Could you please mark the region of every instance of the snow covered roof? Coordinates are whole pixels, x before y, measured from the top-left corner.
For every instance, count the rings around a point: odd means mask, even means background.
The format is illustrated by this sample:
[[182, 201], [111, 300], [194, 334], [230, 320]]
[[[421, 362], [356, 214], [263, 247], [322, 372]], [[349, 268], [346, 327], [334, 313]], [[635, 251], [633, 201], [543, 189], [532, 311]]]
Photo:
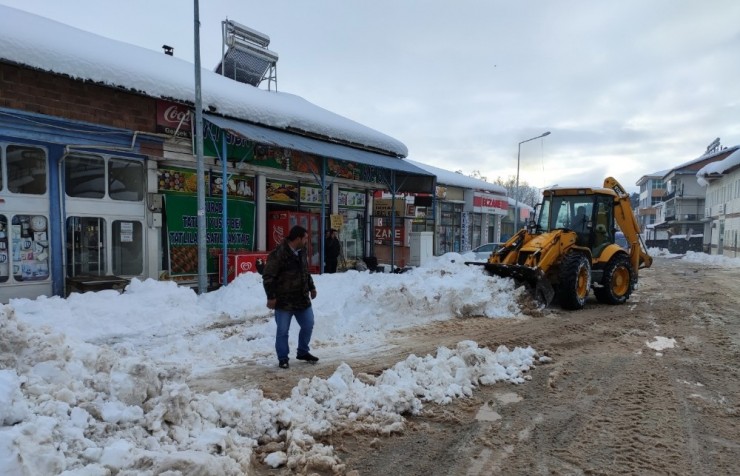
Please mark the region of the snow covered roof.
[[661, 179], [671, 170], [667, 169], [648, 174], [644, 175], [636, 182], [638, 186], [650, 179]]
[[507, 190], [502, 186], [490, 183], [485, 181], [447, 170], [408, 159], [405, 160], [411, 163], [426, 171], [436, 175], [438, 184], [455, 186], [469, 189], [485, 191], [506, 196]]
[[740, 146], [736, 145], [731, 147], [726, 147], [706, 153], [699, 157], [686, 162], [667, 171], [664, 175], [664, 177], [670, 174], [671, 172], [676, 173], [692, 173], [693, 171], [691, 167], [709, 159], [715, 158], [720, 155], [729, 153], [739, 149]]
[[719, 178], [724, 174], [739, 166], [740, 166], [740, 148], [722, 160], [710, 163], [701, 168], [696, 174], [699, 183], [702, 187], [708, 185], [708, 180], [715, 178]]
[[[152, 97], [195, 103], [194, 76], [194, 65], [179, 58], [107, 38], [16, 9], [0, 5], [0, 61], [13, 63], [140, 93]], [[398, 140], [317, 106], [298, 96], [286, 93], [267, 91], [236, 82], [207, 69], [201, 69], [202, 108], [222, 115], [276, 128], [323, 137], [332, 140], [378, 150], [400, 157], [408, 156], [408, 148]]]

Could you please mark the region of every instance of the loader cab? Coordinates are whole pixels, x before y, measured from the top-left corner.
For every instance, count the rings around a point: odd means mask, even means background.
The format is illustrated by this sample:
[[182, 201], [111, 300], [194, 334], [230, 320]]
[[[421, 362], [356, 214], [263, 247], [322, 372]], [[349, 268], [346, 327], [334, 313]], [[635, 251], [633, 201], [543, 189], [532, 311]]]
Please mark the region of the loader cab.
[[536, 230], [541, 233], [562, 229], [573, 231], [577, 234], [577, 245], [591, 248], [593, 257], [598, 256], [608, 244], [614, 243], [615, 239], [613, 203], [614, 197], [609, 195], [589, 194], [561, 195], [550, 194], [545, 196], [542, 204], [539, 208]]

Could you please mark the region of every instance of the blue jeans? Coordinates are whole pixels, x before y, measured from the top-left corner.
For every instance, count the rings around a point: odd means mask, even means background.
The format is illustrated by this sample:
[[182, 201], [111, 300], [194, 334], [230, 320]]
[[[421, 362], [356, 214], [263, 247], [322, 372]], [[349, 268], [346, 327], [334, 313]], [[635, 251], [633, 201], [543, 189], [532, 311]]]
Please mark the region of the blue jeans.
[[277, 326], [275, 349], [279, 360], [288, 359], [290, 350], [289, 345], [289, 330], [292, 318], [294, 315], [300, 328], [298, 339], [298, 344], [297, 355], [309, 353], [309, 345], [314, 324], [314, 316], [312, 307], [309, 307], [298, 311], [292, 311], [277, 309], [275, 311], [275, 319]]

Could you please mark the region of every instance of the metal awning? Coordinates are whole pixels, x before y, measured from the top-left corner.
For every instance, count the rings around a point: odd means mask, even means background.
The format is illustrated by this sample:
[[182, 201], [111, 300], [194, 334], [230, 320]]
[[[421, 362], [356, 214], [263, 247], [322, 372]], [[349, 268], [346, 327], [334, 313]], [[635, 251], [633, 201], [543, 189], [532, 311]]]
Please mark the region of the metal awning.
[[300, 151], [318, 156], [362, 164], [386, 171], [394, 176], [392, 181], [387, 179], [387, 183], [394, 183], [398, 192], [417, 193], [433, 193], [435, 184], [435, 176], [428, 172], [399, 158], [316, 139], [288, 132], [226, 118], [210, 114], [204, 114], [203, 118], [214, 125], [233, 134], [257, 143]]

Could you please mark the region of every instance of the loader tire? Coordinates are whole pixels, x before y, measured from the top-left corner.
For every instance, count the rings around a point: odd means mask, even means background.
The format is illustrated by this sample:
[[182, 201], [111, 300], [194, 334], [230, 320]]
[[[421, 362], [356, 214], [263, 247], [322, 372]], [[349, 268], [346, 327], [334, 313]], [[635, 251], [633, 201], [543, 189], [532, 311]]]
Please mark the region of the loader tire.
[[560, 267], [558, 290], [558, 299], [562, 308], [570, 310], [577, 310], [583, 308], [588, 294], [591, 283], [591, 268], [590, 263], [587, 257], [581, 253], [571, 252], [564, 257]]
[[622, 254], [617, 254], [609, 261], [605, 267], [602, 282], [602, 287], [594, 288], [594, 294], [599, 302], [613, 305], [626, 303], [633, 289], [635, 280], [635, 274], [628, 257]]

